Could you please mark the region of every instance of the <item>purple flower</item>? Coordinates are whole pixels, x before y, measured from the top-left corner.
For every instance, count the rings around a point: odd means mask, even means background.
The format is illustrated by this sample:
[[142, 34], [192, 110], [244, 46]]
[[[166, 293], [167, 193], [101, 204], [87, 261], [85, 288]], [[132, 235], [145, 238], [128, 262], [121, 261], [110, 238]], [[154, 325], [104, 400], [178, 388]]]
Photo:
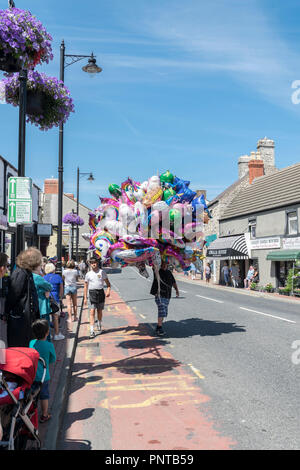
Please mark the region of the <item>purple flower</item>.
[[[39, 73], [35, 71], [29, 71], [28, 76], [27, 87], [28, 91], [39, 92], [43, 93], [44, 97], [44, 107], [41, 114], [27, 114], [28, 121], [39, 127], [42, 130], [48, 130], [55, 126], [59, 126], [61, 123], [65, 123], [68, 119], [71, 112], [74, 112], [74, 105], [69, 91], [65, 86], [63, 82], [54, 77], [50, 77], [43, 73]], [[19, 106], [19, 73], [9, 75], [1, 81], [5, 85], [6, 102], [15, 106]]]
[[24, 67], [29, 68], [33, 68], [38, 64], [42, 62], [50, 63], [48, 61], [53, 59], [51, 44], [52, 38], [50, 34], [46, 31], [41, 22], [36, 19], [30, 12], [16, 8], [0, 10], [0, 51], [5, 55], [10, 54], [16, 59], [20, 59]]
[[63, 218], [63, 223], [68, 224], [81, 226], [84, 225], [84, 220], [76, 214], [71, 212], [72, 213], [67, 213]]

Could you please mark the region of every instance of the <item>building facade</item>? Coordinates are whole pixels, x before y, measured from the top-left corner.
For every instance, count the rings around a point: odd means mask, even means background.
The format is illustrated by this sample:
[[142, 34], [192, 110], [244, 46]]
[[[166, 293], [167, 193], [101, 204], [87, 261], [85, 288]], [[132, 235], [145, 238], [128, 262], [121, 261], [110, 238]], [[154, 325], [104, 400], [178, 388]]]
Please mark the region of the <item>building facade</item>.
[[244, 235], [248, 251], [248, 257], [245, 267], [246, 271], [250, 263], [256, 266], [259, 272], [259, 283], [263, 286], [270, 283], [275, 287], [283, 287], [289, 270], [292, 268], [300, 249], [300, 163], [299, 163], [278, 171], [274, 174], [256, 179], [252, 185], [242, 191], [231, 203], [223, 214], [219, 222], [219, 237], [224, 239], [231, 236]]
[[[238, 179], [215, 198], [209, 202], [208, 206], [212, 216], [205, 228], [206, 249], [207, 261], [211, 263], [213, 281], [216, 283], [223, 283], [222, 270], [224, 264], [232, 264], [233, 259], [230, 259], [230, 255], [220, 251], [225, 242], [219, 242], [218, 239], [223, 236], [220, 233], [220, 221], [227, 208], [232, 202], [242, 191], [250, 186], [255, 177], [272, 174], [278, 171], [275, 166], [275, 146], [274, 141], [266, 137], [257, 141], [257, 148], [256, 152], [252, 151], [249, 155], [242, 155], [238, 160]], [[235, 249], [236, 262], [239, 266], [241, 277], [243, 277], [248, 266], [248, 255], [242, 252], [238, 254]], [[259, 159], [263, 162], [263, 166], [259, 168], [251, 168], [251, 177], [249, 173], [249, 163]], [[222, 250], [233, 250], [230, 246], [230, 240], [226, 240], [226, 247]], [[232, 243], [240, 243], [244, 246], [243, 240], [239, 242], [232, 238]], [[245, 261], [242, 261], [242, 256], [245, 256]], [[232, 236], [235, 236], [233, 232]]]
[[[57, 240], [58, 218], [58, 180], [53, 178], [44, 180], [42, 220], [43, 224], [52, 224], [53, 228], [53, 235], [50, 237], [47, 249], [47, 256], [52, 257], [56, 256], [57, 252]], [[79, 203], [79, 215], [84, 221], [84, 225], [79, 227], [79, 240], [78, 249], [79, 259], [86, 259], [90, 244], [89, 241], [85, 240], [81, 235], [90, 233], [90, 228], [88, 224], [89, 220], [89, 215], [90, 209]], [[72, 257], [75, 258], [76, 250], [76, 229], [74, 229], [72, 234], [72, 228], [68, 225], [63, 224], [63, 230], [62, 245], [63, 243], [62, 253], [63, 259], [66, 260]], [[77, 207], [77, 202], [73, 194], [63, 194], [63, 215], [73, 211], [76, 213]]]

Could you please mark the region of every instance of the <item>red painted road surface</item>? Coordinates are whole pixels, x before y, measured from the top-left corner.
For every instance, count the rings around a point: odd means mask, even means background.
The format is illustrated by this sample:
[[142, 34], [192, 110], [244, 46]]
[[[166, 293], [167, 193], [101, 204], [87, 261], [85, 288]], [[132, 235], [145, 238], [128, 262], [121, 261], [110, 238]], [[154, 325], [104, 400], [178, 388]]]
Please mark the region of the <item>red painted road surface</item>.
[[80, 442], [89, 443], [89, 448], [100, 450], [184, 450], [207, 449], [233, 449], [235, 444], [229, 437], [220, 434], [216, 429], [216, 425], [204, 411], [203, 405], [211, 399], [202, 393], [201, 384], [205, 379], [193, 365], [178, 362], [166, 348], [167, 339], [154, 337], [150, 326], [141, 322], [141, 317], [122, 301], [116, 292], [112, 293], [106, 304], [103, 323], [104, 331], [93, 339], [89, 340], [88, 316], [87, 309], [83, 310], [82, 320], [73, 371], [73, 376], [66, 419], [66, 428], [63, 449], [80, 449]]

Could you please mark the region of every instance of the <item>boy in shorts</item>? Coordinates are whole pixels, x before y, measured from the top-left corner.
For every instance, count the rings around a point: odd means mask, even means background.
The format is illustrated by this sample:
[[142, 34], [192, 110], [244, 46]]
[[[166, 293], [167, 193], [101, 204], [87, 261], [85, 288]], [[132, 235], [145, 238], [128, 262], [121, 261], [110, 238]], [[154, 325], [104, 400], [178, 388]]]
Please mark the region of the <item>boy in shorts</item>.
[[[91, 271], [88, 272], [85, 277], [84, 296], [84, 304], [87, 306], [88, 293], [91, 308], [90, 309], [90, 339], [95, 337], [94, 327], [95, 321], [95, 313], [97, 309], [97, 327], [100, 334], [102, 331], [102, 319], [103, 311], [105, 303], [105, 298], [110, 296], [111, 285], [108, 279], [106, 272], [101, 269], [100, 268], [98, 259], [94, 258], [91, 258], [90, 263]], [[103, 287], [105, 282], [107, 286], [107, 291], [105, 296]]]

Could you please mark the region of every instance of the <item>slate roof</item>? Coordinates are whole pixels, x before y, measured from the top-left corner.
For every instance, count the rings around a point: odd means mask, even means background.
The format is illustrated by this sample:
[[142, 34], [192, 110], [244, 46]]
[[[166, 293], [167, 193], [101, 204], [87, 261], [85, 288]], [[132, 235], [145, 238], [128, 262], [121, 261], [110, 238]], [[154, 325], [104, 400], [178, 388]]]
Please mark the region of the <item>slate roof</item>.
[[300, 202], [300, 163], [293, 165], [278, 171], [276, 173], [258, 178], [248, 187], [242, 190], [232, 201], [225, 210], [220, 220], [228, 219], [238, 217], [242, 215], [250, 214], [289, 205]]
[[245, 176], [237, 180], [212, 200], [208, 202], [208, 207], [212, 206], [214, 204], [220, 200], [225, 196], [228, 194], [244, 181], [244, 180], [249, 179], [249, 176], [248, 171]]

